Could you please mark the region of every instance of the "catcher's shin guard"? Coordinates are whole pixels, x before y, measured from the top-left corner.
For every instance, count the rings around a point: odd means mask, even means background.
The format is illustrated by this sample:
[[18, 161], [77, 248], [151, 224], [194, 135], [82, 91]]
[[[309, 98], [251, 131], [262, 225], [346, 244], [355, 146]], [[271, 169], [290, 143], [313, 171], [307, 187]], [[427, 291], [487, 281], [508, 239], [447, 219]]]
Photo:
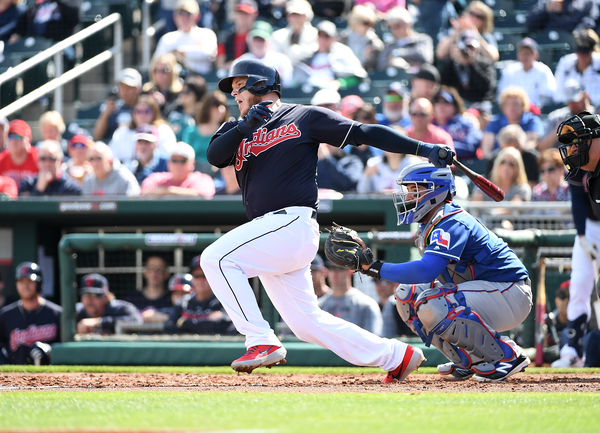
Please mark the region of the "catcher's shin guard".
[[418, 297], [415, 305], [418, 318], [428, 332], [438, 336], [446, 342], [450, 343], [449, 346], [435, 344], [449, 359], [465, 368], [470, 368], [474, 364], [486, 362], [508, 361], [514, 359], [516, 355], [512, 347], [501, 339], [499, 334], [485, 323], [478, 314], [467, 307], [463, 297], [456, 294], [456, 290], [444, 285], [444, 287], [425, 290]]

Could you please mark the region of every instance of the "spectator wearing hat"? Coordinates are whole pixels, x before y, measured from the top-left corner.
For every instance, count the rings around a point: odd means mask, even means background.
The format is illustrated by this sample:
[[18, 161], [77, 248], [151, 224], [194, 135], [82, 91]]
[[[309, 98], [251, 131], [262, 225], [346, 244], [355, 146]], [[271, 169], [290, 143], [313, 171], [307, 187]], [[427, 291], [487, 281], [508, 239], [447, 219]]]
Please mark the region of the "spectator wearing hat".
[[157, 151], [158, 141], [158, 131], [156, 127], [147, 124], [141, 126], [136, 129], [136, 133], [133, 138], [136, 142], [135, 153], [135, 159], [129, 162], [125, 165], [134, 175], [140, 185], [150, 174], [158, 172], [164, 172], [168, 171], [167, 166], [167, 159], [159, 155]]
[[75, 135], [70, 140], [67, 147], [69, 159], [63, 163], [62, 170], [81, 185], [85, 176], [93, 171], [92, 167], [87, 158], [87, 154], [89, 147], [93, 144], [93, 140], [89, 136], [83, 135]]
[[18, 194], [18, 187], [16, 183], [11, 177], [5, 176], [0, 175], [0, 201], [4, 201], [13, 200], [17, 198]]
[[441, 86], [440, 91], [434, 96], [433, 103], [433, 125], [438, 126], [451, 135], [458, 160], [478, 159], [477, 153], [480, 146], [483, 133], [473, 122], [470, 118], [464, 116], [465, 109], [464, 102], [456, 90], [451, 87]]
[[551, 31], [549, 30], [572, 32], [584, 29], [596, 29], [596, 22], [599, 17], [599, 11], [597, 3], [593, 0], [540, 0], [527, 12], [526, 23], [528, 32], [545, 31]]
[[338, 113], [340, 113], [341, 96], [337, 90], [328, 88], [318, 90], [311, 99], [310, 104], [312, 105], [321, 107], [329, 109]]
[[538, 45], [536, 41], [529, 37], [526, 37], [517, 44], [517, 57], [518, 61], [510, 63], [502, 68], [502, 73], [498, 84], [497, 91], [498, 97], [505, 88], [512, 86], [518, 86], [523, 88], [526, 92], [531, 103], [540, 108], [554, 103], [554, 96], [556, 92], [556, 80], [550, 68], [545, 64], [538, 61], [539, 56]]
[[258, 8], [257, 3], [253, 0], [239, 0], [234, 10], [233, 20], [234, 24], [233, 28], [226, 32], [219, 38], [218, 51], [215, 64], [217, 69], [227, 71], [231, 68], [233, 61], [248, 51], [247, 40], [247, 35], [253, 27], [258, 15]]
[[142, 90], [142, 76], [136, 69], [130, 68], [126, 68], [118, 72], [116, 82], [118, 85], [118, 91], [117, 95], [111, 94], [100, 108], [100, 115], [94, 127], [93, 135], [96, 140], [104, 140], [108, 142], [112, 139], [114, 133], [119, 126], [126, 125], [131, 122], [131, 110]]
[[384, 48], [384, 44], [375, 31], [374, 27], [377, 21], [377, 15], [370, 7], [363, 5], [355, 4], [348, 17], [348, 27], [340, 32], [339, 41], [349, 47], [360, 61], [362, 65], [367, 71], [371, 71], [376, 68], [378, 55]]
[[587, 111], [591, 113], [595, 112], [595, 108], [591, 103], [590, 98], [582, 83], [575, 78], [571, 78], [566, 81], [564, 90], [566, 101], [566, 106], [557, 109], [549, 113], [544, 124], [544, 135], [540, 140], [537, 148], [541, 151], [552, 148], [559, 146], [556, 133], [559, 124], [571, 117], [582, 111]]
[[318, 50], [318, 30], [312, 26], [311, 22], [314, 16], [312, 8], [309, 2], [305, 0], [291, 0], [286, 3], [285, 10], [286, 14], [287, 26], [274, 32], [273, 31], [272, 46], [273, 50], [288, 56], [294, 66], [310, 58]]
[[493, 62], [480, 54], [480, 49], [481, 45], [474, 31], [470, 30], [466, 30], [461, 32], [457, 42], [450, 47], [449, 59], [446, 60], [440, 71], [441, 75], [441, 84], [456, 88], [463, 99], [469, 102], [479, 102], [486, 101], [491, 104], [491, 102], [494, 98], [496, 85], [496, 70]]
[[13, 179], [18, 186], [24, 178], [33, 176], [39, 170], [37, 165], [38, 155], [38, 151], [31, 143], [32, 136], [31, 129], [25, 121], [17, 119], [10, 122], [8, 128], [8, 150], [0, 153], [0, 175], [9, 177]]
[[144, 322], [164, 322], [172, 306], [171, 293], [165, 289], [165, 284], [169, 277], [169, 273], [167, 267], [167, 263], [163, 257], [156, 255], [147, 257], [143, 272], [143, 275], [145, 284], [144, 287], [125, 297], [124, 299], [134, 305], [140, 313]]
[[247, 59], [255, 59], [263, 61], [275, 67], [279, 73], [283, 88], [291, 87], [293, 83], [293, 66], [290, 58], [286, 55], [272, 49], [272, 38], [273, 28], [267, 21], [256, 21], [253, 28], [247, 35], [247, 40], [248, 52], [240, 56], [233, 62], [232, 67], [239, 61]]
[[330, 21], [322, 21], [317, 25], [318, 35], [318, 49], [312, 56], [304, 62], [308, 67], [308, 82], [316, 87], [323, 88], [328, 87], [336, 89], [341, 88], [348, 88], [358, 85], [361, 80], [367, 78], [367, 74], [360, 61], [348, 46], [337, 41], [337, 29], [334, 23]]
[[165, 324], [164, 333], [169, 334], [210, 334], [233, 335], [237, 334], [235, 327], [219, 301], [215, 296], [205, 276], [204, 272], [200, 266], [200, 256], [196, 256], [192, 260], [190, 268], [192, 279], [193, 292], [182, 297], [180, 302], [174, 306], [173, 310]]
[[382, 70], [388, 67], [394, 67], [403, 69], [420, 67], [424, 63], [432, 64], [434, 60], [433, 40], [430, 36], [424, 33], [419, 33], [413, 30], [413, 18], [409, 11], [403, 7], [396, 7], [387, 11], [386, 18], [386, 23], [392, 34], [393, 40], [387, 43], [378, 57], [376, 69]]
[[428, 64], [423, 64], [415, 75], [411, 78], [411, 86], [410, 99], [423, 98], [432, 99], [439, 89], [441, 81], [440, 73], [435, 66]]
[[195, 75], [189, 75], [184, 81], [182, 89], [177, 98], [177, 106], [168, 116], [167, 121], [174, 133], [177, 141], [181, 141], [183, 132], [187, 127], [196, 125], [195, 118], [199, 109], [201, 108], [201, 99], [205, 96], [207, 83], [205, 79], [201, 76]]
[[208, 28], [202, 28], [197, 25], [201, 15], [199, 6], [196, 0], [178, 0], [173, 13], [173, 17], [177, 30], [163, 35], [158, 42], [153, 58], [156, 58], [170, 52], [175, 54], [179, 63], [185, 67], [191, 72], [197, 74], [205, 74], [213, 70], [213, 64], [216, 58], [217, 52], [217, 37], [214, 31]]
[[63, 174], [62, 167], [64, 157], [62, 147], [59, 141], [51, 140], [44, 140], [38, 146], [38, 167], [39, 171], [31, 177], [23, 179], [19, 188], [19, 196], [40, 196], [63, 195], [81, 195], [81, 187], [77, 181]]
[[360, 108], [364, 106], [364, 100], [360, 96], [352, 94], [346, 96], [341, 99], [340, 108], [340, 113], [345, 117], [352, 119], [354, 115]]
[[172, 151], [170, 158], [167, 164], [168, 168], [168, 172], [162, 173], [154, 173], [147, 177], [142, 184], [142, 195], [151, 196], [179, 195], [182, 196], [200, 196], [204, 198], [211, 198], [215, 193], [215, 188], [213, 179], [208, 175], [204, 173], [194, 171], [195, 159], [195, 153], [193, 148], [189, 144], [182, 142], [178, 142]]
[[400, 82], [391, 82], [382, 98], [382, 112], [376, 114], [376, 118], [379, 124], [387, 126], [394, 125], [398, 125], [405, 128], [411, 125], [409, 110], [410, 101], [411, 97], [409, 89]]
[[566, 102], [566, 96], [564, 91], [567, 80], [571, 78], [575, 78], [583, 84], [590, 97], [592, 104], [597, 107], [600, 106], [600, 50], [598, 46], [599, 38], [595, 31], [590, 29], [585, 29], [578, 32], [576, 36], [576, 42], [575, 53], [567, 54], [560, 59], [556, 67], [555, 72], [557, 87], [555, 97], [555, 102]]
[[140, 187], [134, 175], [116, 159], [115, 159], [109, 146], [102, 142], [96, 141], [90, 147], [88, 151], [88, 159], [92, 167], [93, 172], [85, 176], [82, 186], [82, 195], [95, 196], [112, 196], [117, 195], [138, 196], [140, 193]]
[[327, 267], [325, 267], [323, 258], [317, 253], [311, 263], [310, 268], [314, 291], [317, 298], [321, 298], [325, 296], [329, 296], [331, 292], [326, 280], [328, 273]]
[[425, 98], [417, 98], [411, 102], [410, 109], [410, 114], [412, 121], [412, 125], [406, 129], [406, 135], [411, 138], [421, 141], [426, 142], [445, 144], [454, 150], [453, 140], [449, 133], [437, 126], [433, 124], [433, 106], [430, 100]]
[[97, 273], [93, 273], [82, 276], [79, 292], [82, 300], [76, 304], [76, 331], [80, 334], [92, 333], [105, 334], [114, 334], [116, 323], [120, 321], [135, 324], [142, 324], [142, 318], [136, 307], [131, 303], [121, 300], [116, 299], [114, 295], [109, 290], [109, 285], [107, 279], [102, 275]]

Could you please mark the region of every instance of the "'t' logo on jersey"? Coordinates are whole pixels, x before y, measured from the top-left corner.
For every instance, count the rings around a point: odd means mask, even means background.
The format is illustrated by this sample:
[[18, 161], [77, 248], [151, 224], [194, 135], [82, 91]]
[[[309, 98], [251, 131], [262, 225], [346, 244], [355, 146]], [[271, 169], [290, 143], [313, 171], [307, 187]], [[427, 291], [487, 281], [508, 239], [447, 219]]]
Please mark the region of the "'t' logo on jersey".
[[448, 248], [450, 244], [450, 233], [448, 233], [441, 229], [437, 229], [432, 232], [430, 239], [431, 244], [435, 243], [443, 247]]
[[238, 148], [236, 156], [236, 170], [239, 171], [250, 154], [257, 156], [263, 152], [264, 152], [286, 140], [300, 137], [301, 133], [294, 123], [287, 125], [283, 125], [273, 130], [269, 131], [265, 128], [259, 128], [253, 134], [252, 141], [248, 142], [246, 138], [243, 140]]

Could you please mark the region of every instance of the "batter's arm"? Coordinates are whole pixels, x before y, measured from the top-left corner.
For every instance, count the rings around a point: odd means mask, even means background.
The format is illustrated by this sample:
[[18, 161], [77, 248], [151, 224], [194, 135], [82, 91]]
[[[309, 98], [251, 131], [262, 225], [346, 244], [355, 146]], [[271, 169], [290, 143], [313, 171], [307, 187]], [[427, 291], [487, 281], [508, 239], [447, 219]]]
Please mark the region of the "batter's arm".
[[207, 151], [207, 159], [210, 164], [219, 168], [223, 168], [230, 165], [235, 156], [235, 155], [240, 144], [245, 137], [246, 134], [240, 131], [237, 127], [234, 126], [230, 129], [220, 135], [219, 130], [212, 138]]

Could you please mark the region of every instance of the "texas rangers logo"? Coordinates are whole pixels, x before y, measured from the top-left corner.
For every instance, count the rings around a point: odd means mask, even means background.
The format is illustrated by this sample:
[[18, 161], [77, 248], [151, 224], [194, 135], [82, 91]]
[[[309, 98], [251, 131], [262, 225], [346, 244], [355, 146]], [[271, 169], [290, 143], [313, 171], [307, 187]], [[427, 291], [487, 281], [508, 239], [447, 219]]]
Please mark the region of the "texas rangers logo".
[[449, 248], [451, 238], [450, 233], [445, 232], [443, 229], [437, 229], [432, 232], [430, 239], [430, 244], [436, 243], [438, 245], [447, 248]]
[[273, 130], [269, 131], [266, 128], [262, 127], [253, 132], [252, 141], [248, 142], [246, 138], [243, 140], [238, 148], [236, 156], [236, 170], [240, 171], [244, 163], [250, 155], [254, 155], [255, 157], [286, 140], [301, 137], [301, 132], [294, 123], [287, 125], [283, 125]]

